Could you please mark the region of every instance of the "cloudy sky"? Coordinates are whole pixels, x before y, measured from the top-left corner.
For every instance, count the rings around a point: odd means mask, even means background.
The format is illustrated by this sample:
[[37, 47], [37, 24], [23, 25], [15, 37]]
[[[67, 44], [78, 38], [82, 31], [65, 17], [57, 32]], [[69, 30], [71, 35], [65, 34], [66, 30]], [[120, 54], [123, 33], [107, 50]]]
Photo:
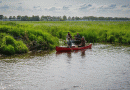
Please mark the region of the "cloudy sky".
[[67, 17], [69, 16], [73, 17], [72, 16], [84, 17], [82, 16], [94, 16], [101, 17], [99, 16], [108, 17], [129, 17], [130, 19], [130, 0], [0, 0], [0, 15], [3, 15], [8, 17], [11, 16], [15, 16], [22, 15], [20, 16], [26, 15], [30, 16], [34, 15], [38, 15], [40, 16], [44, 15], [44, 16], [48, 15], [53, 16], [61, 16], [66, 15]]

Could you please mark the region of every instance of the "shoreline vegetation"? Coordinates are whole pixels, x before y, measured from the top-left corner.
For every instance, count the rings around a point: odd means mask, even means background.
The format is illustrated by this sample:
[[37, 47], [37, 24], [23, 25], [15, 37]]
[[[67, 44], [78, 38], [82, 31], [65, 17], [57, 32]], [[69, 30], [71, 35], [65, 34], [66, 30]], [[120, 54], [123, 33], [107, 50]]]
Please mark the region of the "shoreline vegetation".
[[84, 36], [87, 42], [90, 43], [109, 43], [113, 44], [130, 45], [130, 21], [70, 21], [72, 22], [68, 21], [0, 21], [0, 54], [9, 55], [17, 54], [26, 53], [31, 50], [50, 50], [54, 49], [58, 44], [59, 46], [59, 39], [61, 39], [65, 40], [66, 38], [67, 33], [70, 32], [72, 36], [74, 36], [78, 33], [82, 36]]

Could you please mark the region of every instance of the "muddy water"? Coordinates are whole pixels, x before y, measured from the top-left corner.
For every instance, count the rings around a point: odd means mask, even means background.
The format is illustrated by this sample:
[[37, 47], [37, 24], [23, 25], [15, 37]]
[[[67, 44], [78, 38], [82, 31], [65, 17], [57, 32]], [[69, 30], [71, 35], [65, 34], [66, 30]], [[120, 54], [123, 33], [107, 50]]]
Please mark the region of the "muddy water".
[[0, 90], [114, 90], [130, 90], [130, 47], [116, 46], [100, 44], [94, 44], [91, 49], [84, 50], [80, 51], [64, 53], [58, 53], [54, 50], [53, 52], [44, 52], [40, 51], [36, 52], [30, 52], [27, 54], [9, 57], [1, 57], [0, 62]]

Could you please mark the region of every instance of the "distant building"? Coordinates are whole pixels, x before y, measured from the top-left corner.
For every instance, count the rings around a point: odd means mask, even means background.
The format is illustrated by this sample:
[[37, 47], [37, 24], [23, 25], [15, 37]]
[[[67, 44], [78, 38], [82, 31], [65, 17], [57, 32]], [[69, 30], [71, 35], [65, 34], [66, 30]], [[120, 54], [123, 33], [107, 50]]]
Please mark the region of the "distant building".
[[21, 21], [21, 19], [3, 19], [0, 21]]
[[10, 19], [2, 19], [2, 21], [10, 21]]
[[21, 21], [21, 19], [16, 19], [18, 18], [14, 19], [10, 19], [10, 21]]

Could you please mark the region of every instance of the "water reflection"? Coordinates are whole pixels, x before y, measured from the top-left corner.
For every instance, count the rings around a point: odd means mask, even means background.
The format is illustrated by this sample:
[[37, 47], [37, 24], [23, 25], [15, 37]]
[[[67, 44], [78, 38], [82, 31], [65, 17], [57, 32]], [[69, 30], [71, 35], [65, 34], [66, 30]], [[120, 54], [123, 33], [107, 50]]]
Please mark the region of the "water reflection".
[[63, 54], [67, 54], [68, 59], [69, 58], [72, 58], [72, 53], [81, 53], [81, 57], [84, 58], [85, 56], [85, 51], [88, 49], [83, 49], [85, 50], [79, 50], [75, 51], [71, 52], [73, 51], [67, 52], [56, 52], [56, 56]]
[[68, 54], [67, 52], [67, 57], [70, 58], [72, 58], [71, 53], [70, 51]]
[[15, 59], [3, 59], [2, 62], [11, 63], [17, 63], [19, 61]]
[[91, 88], [93, 90], [107, 90], [111, 89], [118, 90], [130, 90], [130, 77], [129, 79], [130, 71], [130, 55], [126, 52], [130, 52], [130, 48], [107, 46], [100, 44], [96, 45], [93, 45], [92, 49], [81, 50], [77, 51], [69, 52], [56, 52], [55, 50], [51, 52], [37, 51], [31, 52], [26, 54], [18, 55], [14, 57], [8, 57], [1, 60], [1, 56], [0, 59], [0, 90], [6, 89], [7, 90], [38, 90], [42, 89], [45, 90], [87, 90]]
[[10, 56], [4, 55], [0, 56], [0, 63], [8, 63], [8, 64], [12, 63], [16, 64], [21, 62], [25, 62], [32, 61], [36, 59], [36, 61], [39, 60], [43, 60], [44, 58], [45, 63], [49, 61], [50, 59], [48, 58], [51, 58], [51, 54], [54, 54], [51, 52], [55, 52], [53, 51], [44, 51], [38, 50], [40, 51], [31, 51], [27, 53], [23, 54], [18, 54]]
[[86, 57], [85, 56], [85, 51], [87, 50], [82, 50], [81, 53], [82, 58]]

